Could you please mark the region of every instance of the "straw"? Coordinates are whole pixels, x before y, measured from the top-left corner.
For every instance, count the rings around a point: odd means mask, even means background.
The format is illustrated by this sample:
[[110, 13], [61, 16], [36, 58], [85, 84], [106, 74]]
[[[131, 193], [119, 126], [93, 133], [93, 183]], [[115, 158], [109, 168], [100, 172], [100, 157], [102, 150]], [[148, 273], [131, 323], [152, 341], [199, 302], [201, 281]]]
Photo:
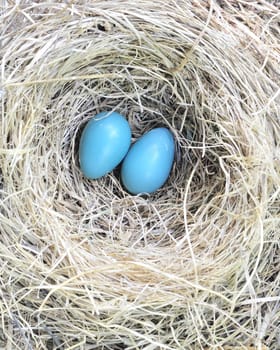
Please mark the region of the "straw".
[[[235, 349], [279, 349], [280, 285], [280, 102], [280, 32], [279, 27], [280, 11], [277, 1], [188, 1], [140, 0], [59, 2], [3, 1], [0, 18], [1, 108], [0, 131], [0, 267], [0, 348], [7, 349]], [[154, 127], [165, 126], [171, 130], [176, 141], [176, 158], [170, 177], [163, 187], [149, 196], [131, 196], [121, 185], [118, 169], [98, 180], [87, 180], [80, 172], [78, 157], [79, 139], [84, 126], [94, 115], [105, 110], [114, 110], [124, 115], [132, 127], [133, 141]]]

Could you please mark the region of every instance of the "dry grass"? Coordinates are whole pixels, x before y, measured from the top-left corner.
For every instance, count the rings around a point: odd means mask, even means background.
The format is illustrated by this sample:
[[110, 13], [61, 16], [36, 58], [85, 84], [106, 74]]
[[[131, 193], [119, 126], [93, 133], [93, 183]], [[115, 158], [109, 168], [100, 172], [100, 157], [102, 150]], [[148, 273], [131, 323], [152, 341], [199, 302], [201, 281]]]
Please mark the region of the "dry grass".
[[[0, 349], [146, 349], [279, 349], [280, 287], [280, 92], [280, 12], [277, 2], [255, 1], [125, 0], [111, 1], [65, 2], [4, 1], [0, 18], [1, 108], [0, 164], [1, 174], [0, 205]], [[177, 145], [176, 163], [170, 178], [164, 187], [149, 197], [131, 196], [121, 188], [118, 170], [96, 182], [84, 179], [77, 163], [77, 147], [83, 124], [96, 113], [110, 108], [128, 117], [135, 138], [155, 126], [166, 125], [174, 132]]]

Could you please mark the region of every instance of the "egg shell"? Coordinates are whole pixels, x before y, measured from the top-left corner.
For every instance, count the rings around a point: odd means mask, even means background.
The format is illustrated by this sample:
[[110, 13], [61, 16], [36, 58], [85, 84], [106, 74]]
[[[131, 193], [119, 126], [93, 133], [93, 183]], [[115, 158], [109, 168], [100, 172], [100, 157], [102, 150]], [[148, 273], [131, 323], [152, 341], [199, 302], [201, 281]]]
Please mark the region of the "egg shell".
[[129, 192], [133, 194], [146, 193], [152, 193], [161, 187], [167, 179], [170, 173], [174, 159], [175, 147], [175, 143], [171, 132], [165, 128], [156, 128], [146, 133], [132, 146], [124, 160], [122, 165], [121, 174], [122, 183]]
[[105, 111], [98, 114], [88, 122], [82, 133], [79, 146], [79, 158], [81, 170], [86, 177], [90, 179], [97, 179], [112, 171], [124, 158], [129, 148], [131, 141], [131, 132], [130, 127], [127, 121], [123, 116], [116, 112], [107, 112]]

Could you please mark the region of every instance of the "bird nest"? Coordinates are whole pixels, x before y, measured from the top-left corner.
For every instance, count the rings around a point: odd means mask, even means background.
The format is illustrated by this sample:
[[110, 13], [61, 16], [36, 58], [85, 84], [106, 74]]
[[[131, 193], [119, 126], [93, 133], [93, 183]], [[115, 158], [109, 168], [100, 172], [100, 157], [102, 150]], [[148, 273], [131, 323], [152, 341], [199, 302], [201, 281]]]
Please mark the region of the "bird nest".
[[[279, 9], [276, 2], [260, 1], [160, 1], [140, 0], [98, 1], [86, 3], [52, 1], [48, 3], [27, 1], [3, 4], [1, 15], [1, 86], [0, 162], [1, 176], [0, 203], [0, 261], [1, 271], [0, 304], [0, 347], [7, 349], [226, 349], [279, 349], [280, 283], [279, 271], [280, 193], [280, 135], [279, 70], [280, 50]], [[98, 180], [85, 179], [80, 171], [78, 157], [79, 138], [86, 122], [96, 114], [105, 110], [117, 111], [126, 117], [131, 126], [134, 141], [153, 127], [164, 126], [172, 131], [176, 144], [176, 157], [169, 179], [161, 189], [150, 195], [131, 196], [122, 186], [118, 169]]]

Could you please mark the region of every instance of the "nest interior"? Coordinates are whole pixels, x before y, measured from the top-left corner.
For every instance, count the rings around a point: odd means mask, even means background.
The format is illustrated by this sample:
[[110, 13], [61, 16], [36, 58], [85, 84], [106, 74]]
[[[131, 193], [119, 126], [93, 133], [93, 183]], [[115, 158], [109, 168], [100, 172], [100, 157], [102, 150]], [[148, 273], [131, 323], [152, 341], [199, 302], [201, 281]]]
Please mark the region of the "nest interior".
[[[280, 11], [273, 2], [215, 1], [122, 1], [98, 1], [86, 3], [51, 2], [47, 3], [25, 1], [15, 4], [4, 4], [1, 14], [0, 157], [0, 261], [1, 271], [0, 304], [0, 346], [9, 349], [192, 349], [248, 347], [277, 349], [279, 345], [280, 243], [280, 109], [279, 105]], [[119, 179], [119, 168], [101, 179], [93, 181], [84, 178], [79, 168], [77, 153], [81, 131], [88, 120], [102, 110], [114, 110], [124, 115], [131, 125], [134, 140], [153, 127], [166, 126], [171, 130], [176, 141], [176, 157], [170, 177], [161, 189], [149, 196], [132, 196], [123, 189]]]

